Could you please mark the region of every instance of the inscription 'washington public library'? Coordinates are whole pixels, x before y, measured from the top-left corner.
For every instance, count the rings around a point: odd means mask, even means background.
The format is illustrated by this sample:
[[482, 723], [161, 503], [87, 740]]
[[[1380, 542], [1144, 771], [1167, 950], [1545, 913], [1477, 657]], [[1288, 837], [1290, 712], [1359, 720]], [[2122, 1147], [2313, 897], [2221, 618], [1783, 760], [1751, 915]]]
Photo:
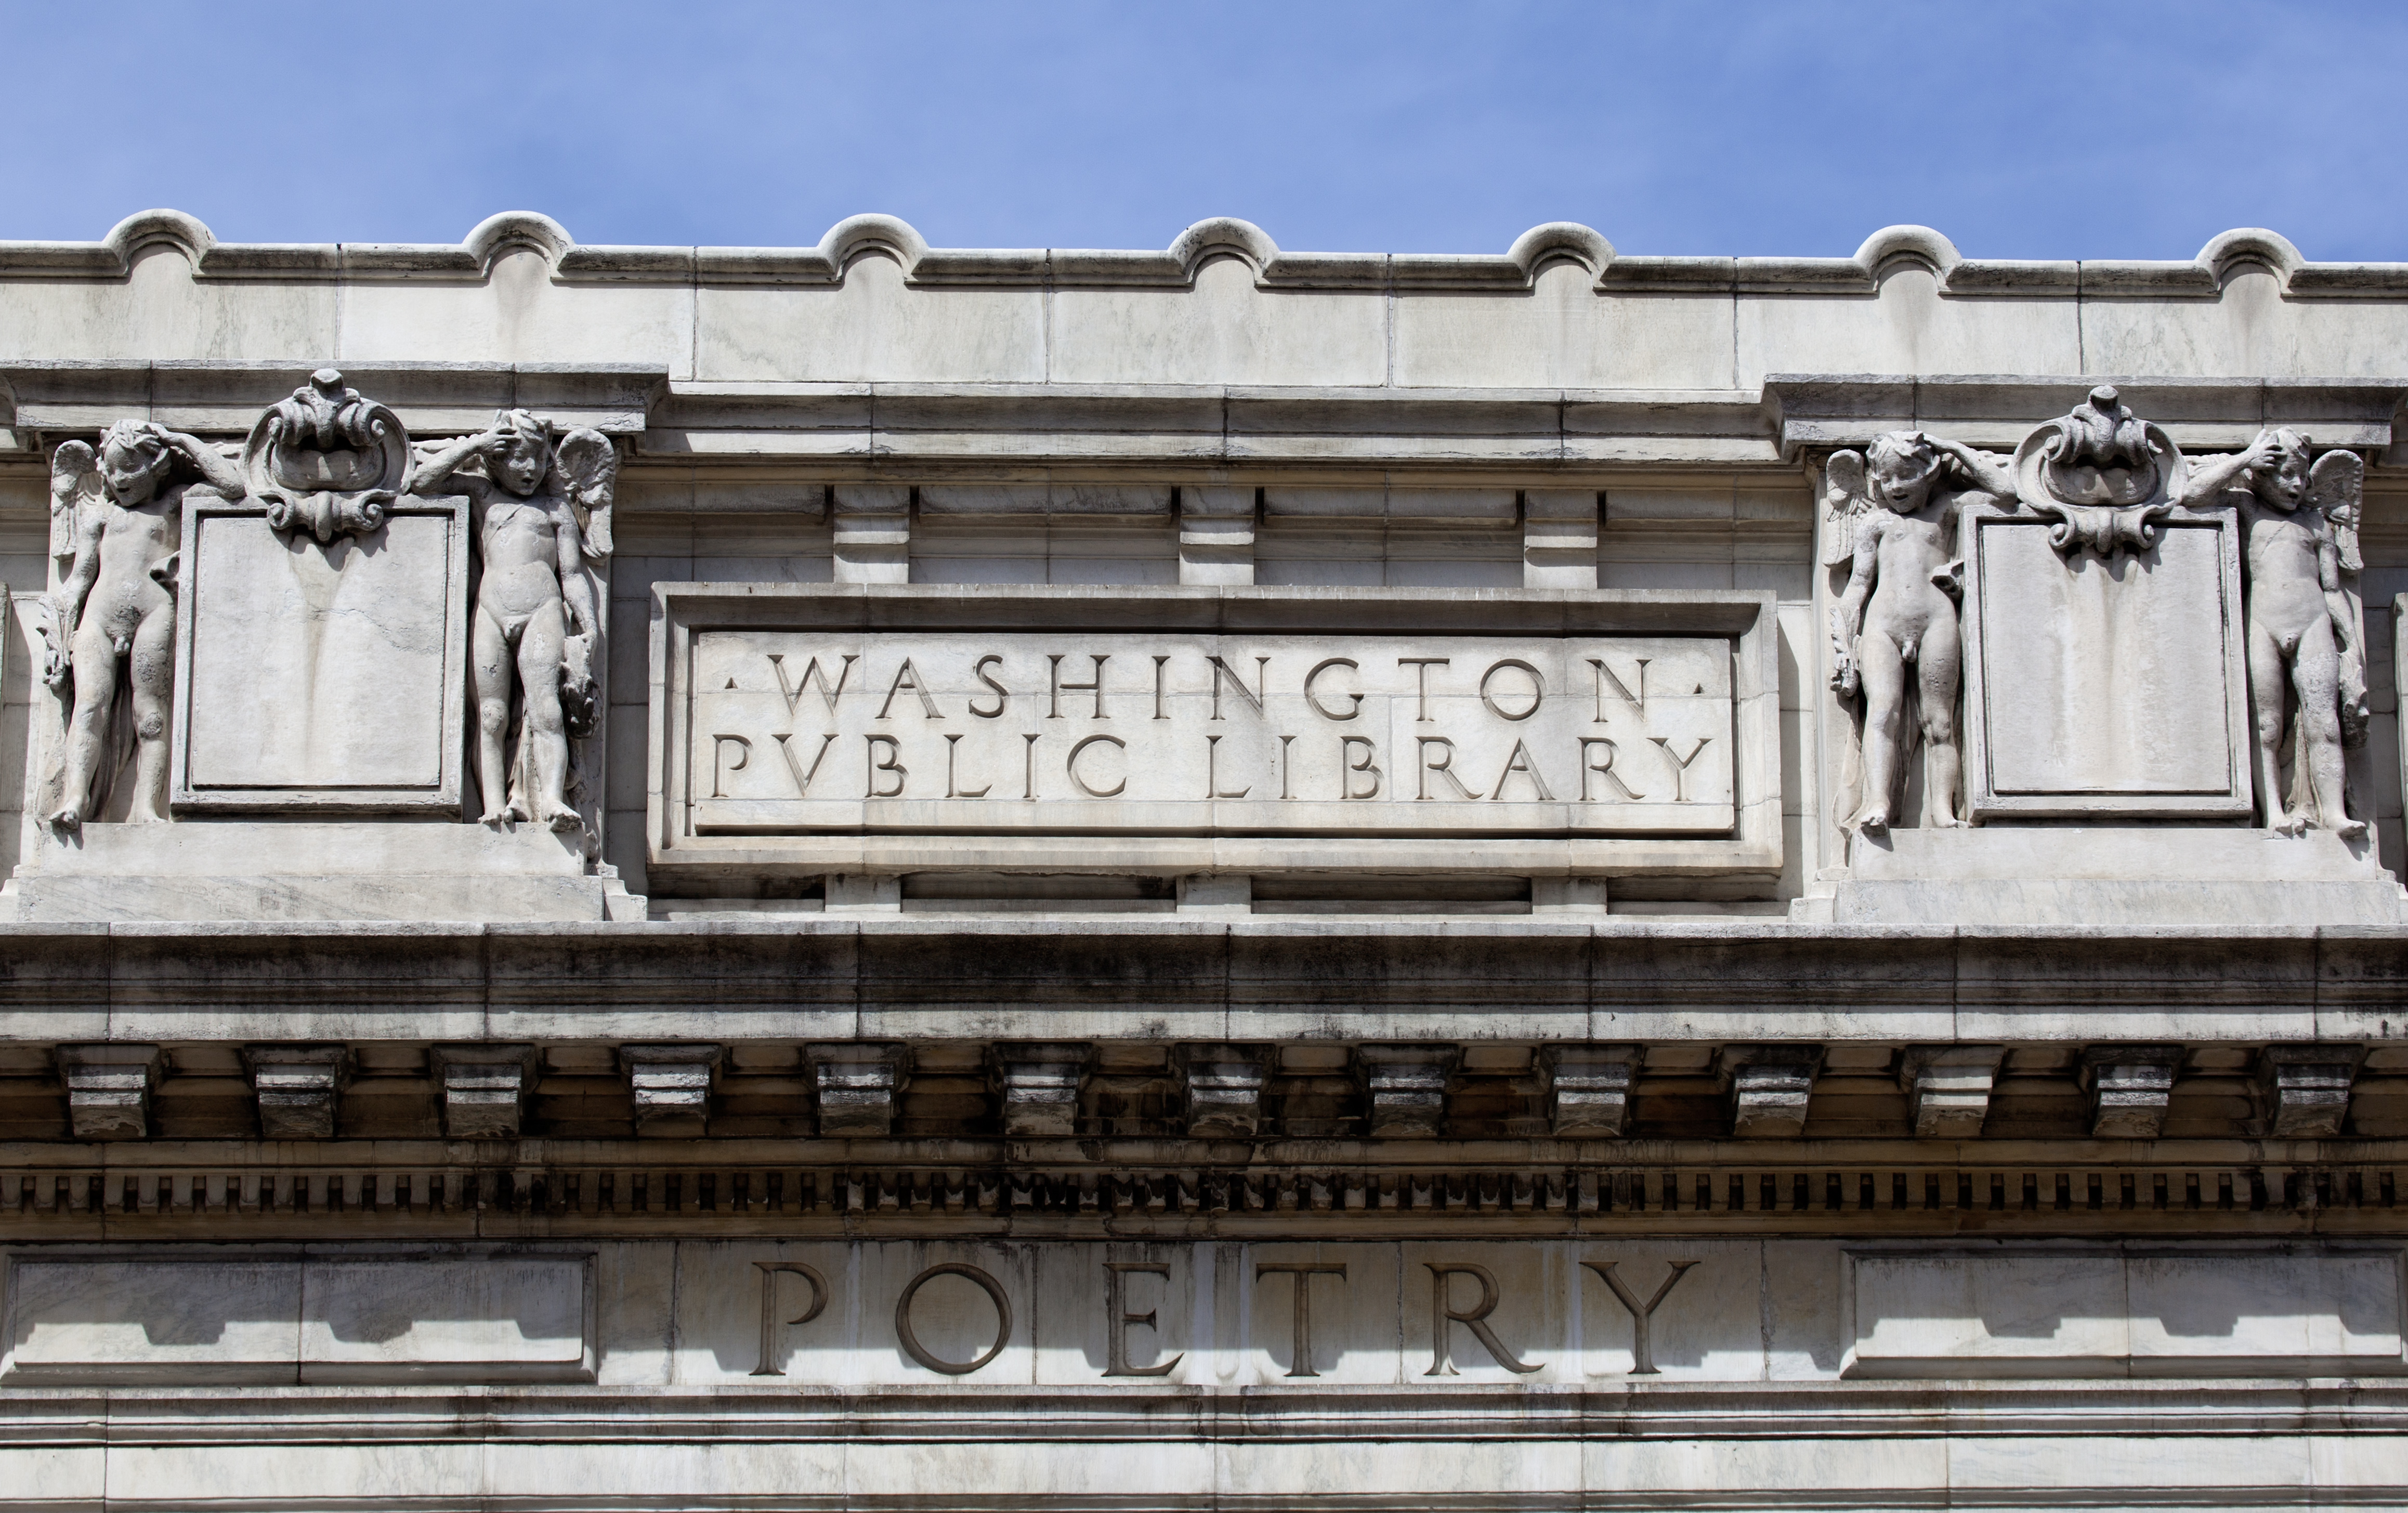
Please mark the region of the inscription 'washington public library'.
[[0, 1510], [767, 1508], [1272, 1512], [1317, 1501], [1410, 1509], [2408, 1506], [2408, 930], [2400, 697], [2408, 614], [2408, 265], [2322, 264], [2261, 230], [2165, 262], [1985, 262], [1919, 226], [1879, 230], [1847, 259], [1646, 257], [1555, 223], [1490, 255], [1293, 253], [1244, 221], [1202, 221], [1162, 252], [943, 250], [876, 215], [798, 250], [586, 246], [542, 215], [497, 215], [455, 246], [247, 246], [160, 210], [83, 243], [0, 243], [0, 763], [15, 822], [0, 829]]

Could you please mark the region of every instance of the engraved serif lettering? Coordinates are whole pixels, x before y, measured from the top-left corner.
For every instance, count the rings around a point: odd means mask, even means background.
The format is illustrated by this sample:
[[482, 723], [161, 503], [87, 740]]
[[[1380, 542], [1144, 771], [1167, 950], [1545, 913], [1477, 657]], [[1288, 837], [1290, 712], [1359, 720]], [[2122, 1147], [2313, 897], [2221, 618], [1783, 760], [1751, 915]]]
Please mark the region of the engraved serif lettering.
[[784, 1376], [784, 1370], [779, 1360], [777, 1346], [780, 1327], [776, 1300], [777, 1279], [780, 1273], [803, 1276], [810, 1290], [810, 1303], [804, 1312], [785, 1321], [785, 1328], [810, 1323], [823, 1313], [829, 1300], [829, 1290], [824, 1275], [807, 1263], [793, 1261], [773, 1262], [756, 1261], [752, 1263], [761, 1274], [760, 1321], [758, 1362], [751, 1376]]
[[[1446, 1263], [1424, 1262], [1432, 1275], [1432, 1324], [1433, 1362], [1426, 1376], [1459, 1376], [1452, 1357], [1451, 1322], [1465, 1325], [1498, 1364], [1515, 1374], [1527, 1374], [1541, 1369], [1539, 1362], [1523, 1363], [1506, 1347], [1486, 1321], [1500, 1303], [1500, 1292], [1494, 1275], [1485, 1266], [1468, 1262]], [[1481, 1290], [1480, 1302], [1469, 1311], [1453, 1308], [1449, 1294], [1451, 1277], [1466, 1275], [1475, 1279]]]
[[1675, 780], [1675, 802], [1685, 802], [1685, 772], [1701, 753], [1711, 738], [1698, 737], [1688, 757], [1683, 758], [1675, 754], [1670, 742], [1664, 737], [1651, 737], [1652, 742], [1662, 750], [1668, 762], [1672, 768]]
[[1133, 1366], [1128, 1360], [1127, 1327], [1140, 1324], [1159, 1333], [1156, 1311], [1152, 1308], [1140, 1314], [1128, 1311], [1125, 1295], [1125, 1277], [1132, 1274], [1168, 1277], [1167, 1263], [1106, 1261], [1108, 1354], [1107, 1376], [1167, 1376], [1183, 1358], [1183, 1352], [1148, 1366]]
[[[712, 799], [726, 798], [724, 788], [724, 775], [728, 772], [743, 771], [749, 764], [751, 743], [748, 738], [734, 734], [717, 734], [712, 737], [714, 748]], [[727, 760], [727, 748], [732, 744], [736, 749], [734, 761]]]
[[1313, 1367], [1311, 1331], [1311, 1280], [1319, 1275], [1335, 1275], [1342, 1283], [1347, 1275], [1344, 1262], [1283, 1262], [1256, 1264], [1256, 1283], [1270, 1275], [1287, 1275], [1293, 1277], [1293, 1349], [1291, 1368], [1284, 1374], [1290, 1377], [1318, 1376], [1320, 1373]]
[[[866, 797], [869, 799], [883, 799], [901, 797], [908, 780], [908, 769], [899, 762], [899, 743], [896, 737], [873, 734], [866, 736], [867, 764]], [[882, 773], [892, 773], [895, 781], [892, 789], [881, 789], [879, 777]]]
[[1616, 1262], [1582, 1261], [1583, 1265], [1602, 1278], [1632, 1318], [1632, 1365], [1629, 1375], [1660, 1375], [1653, 1361], [1651, 1333], [1653, 1315], [1689, 1270], [1701, 1263], [1696, 1261], [1671, 1261], [1669, 1275], [1652, 1296], [1642, 1303], [1616, 1273]]
[[845, 685], [857, 656], [845, 654], [842, 658], [842, 665], [832, 684], [825, 678], [815, 656], [809, 660], [804, 673], [798, 683], [789, 683], [781, 653], [767, 653], [767, 656], [773, 666], [790, 717], [794, 713], [802, 694], [817, 685], [830, 714], [835, 715], [838, 697]]

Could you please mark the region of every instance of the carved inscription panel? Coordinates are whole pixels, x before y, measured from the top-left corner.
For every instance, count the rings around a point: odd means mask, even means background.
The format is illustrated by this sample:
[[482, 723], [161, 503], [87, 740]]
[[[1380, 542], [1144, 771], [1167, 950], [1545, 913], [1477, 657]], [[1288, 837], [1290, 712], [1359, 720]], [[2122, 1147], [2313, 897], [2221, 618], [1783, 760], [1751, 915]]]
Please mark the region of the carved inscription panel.
[[1347, 838], [1351, 840], [1734, 838], [1748, 805], [1770, 798], [1756, 719], [1758, 606], [1687, 604], [1614, 618], [1628, 606], [1585, 603], [1569, 625], [1560, 603], [1445, 595], [1335, 598], [1256, 591], [1232, 607], [1226, 597], [1050, 594], [962, 601], [916, 590], [795, 592], [771, 601], [706, 586], [674, 589], [659, 637], [657, 845], [852, 835]]
[[1726, 640], [1656, 637], [1289, 637], [1054, 632], [951, 635], [728, 630], [695, 637], [685, 796], [698, 830], [893, 827], [932, 829], [1066, 823], [1095, 829], [1156, 830], [1207, 824], [1252, 829], [1724, 831], [1732, 826], [1730, 647]]

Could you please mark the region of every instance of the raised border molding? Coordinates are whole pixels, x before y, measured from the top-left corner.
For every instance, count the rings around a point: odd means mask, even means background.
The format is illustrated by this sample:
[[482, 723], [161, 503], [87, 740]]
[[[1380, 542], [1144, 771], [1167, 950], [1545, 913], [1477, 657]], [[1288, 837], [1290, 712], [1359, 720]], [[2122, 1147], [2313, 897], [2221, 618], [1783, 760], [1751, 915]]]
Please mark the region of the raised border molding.
[[888, 255], [920, 286], [1191, 287], [1202, 264], [1222, 256], [1247, 262], [1260, 288], [1353, 292], [1528, 292], [1544, 267], [1563, 262], [1580, 267], [1597, 293], [1870, 295], [1901, 266], [1929, 271], [1943, 294], [1960, 296], [2216, 298], [2238, 271], [2271, 271], [2288, 298], [2395, 297], [2408, 294], [2408, 262], [2311, 262], [2276, 231], [2241, 227], [2214, 236], [2189, 260], [2014, 260], [1965, 258], [1942, 233], [1917, 224], [1881, 227], [1846, 258], [1623, 255], [1602, 234], [1574, 222], [1545, 223], [1520, 235], [1503, 254], [1339, 253], [1283, 252], [1262, 228], [1239, 218], [1209, 218], [1188, 227], [1166, 250], [936, 249], [903, 219], [873, 212], [841, 220], [810, 248], [582, 245], [549, 215], [509, 210], [485, 218], [457, 244], [222, 242], [195, 216], [165, 208], [131, 214], [97, 241], [0, 240], [0, 279], [122, 279], [145, 250], [166, 246], [188, 258], [197, 278], [233, 281], [342, 279], [480, 281], [507, 252], [533, 251], [561, 282], [841, 285], [850, 264], [861, 255]]

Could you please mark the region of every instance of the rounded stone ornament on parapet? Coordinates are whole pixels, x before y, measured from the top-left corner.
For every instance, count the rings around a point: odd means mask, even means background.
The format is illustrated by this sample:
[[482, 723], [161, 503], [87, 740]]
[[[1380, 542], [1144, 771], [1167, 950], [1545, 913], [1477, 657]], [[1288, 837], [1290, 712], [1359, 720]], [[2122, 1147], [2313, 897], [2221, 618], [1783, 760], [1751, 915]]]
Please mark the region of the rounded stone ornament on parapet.
[[407, 431], [395, 411], [347, 386], [338, 369], [316, 369], [308, 382], [262, 414], [244, 446], [240, 467], [251, 498], [265, 510], [268, 526], [280, 535], [305, 529], [322, 547], [341, 536], [364, 536], [382, 527], [394, 501], [409, 482], [412, 454]]

